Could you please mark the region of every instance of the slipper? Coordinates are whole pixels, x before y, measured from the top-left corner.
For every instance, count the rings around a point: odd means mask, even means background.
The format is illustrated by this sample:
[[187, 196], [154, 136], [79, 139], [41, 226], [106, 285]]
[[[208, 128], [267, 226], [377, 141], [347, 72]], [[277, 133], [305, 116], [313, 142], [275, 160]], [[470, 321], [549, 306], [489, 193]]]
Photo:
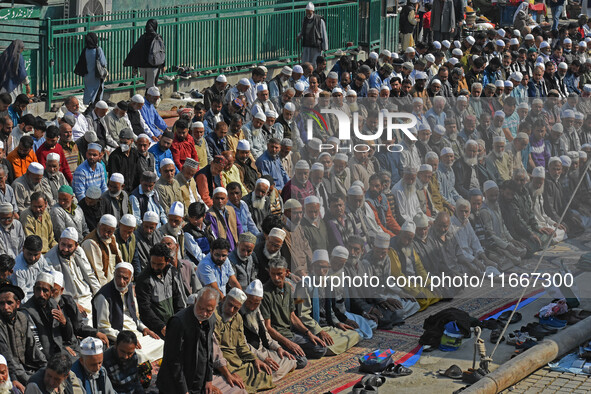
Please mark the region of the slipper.
[[394, 378], [406, 376], [410, 375], [414, 372], [410, 369], [405, 367], [400, 364], [394, 364], [396, 365], [391, 365], [386, 368], [380, 375], [385, 376], [390, 378]]
[[360, 382], [359, 382], [353, 386], [351, 393], [354, 394], [360, 394], [362, 390], [363, 390], [365, 386]]
[[[505, 311], [499, 316], [497, 320], [501, 322], [504, 326], [511, 315], [511, 311]], [[518, 322], [522, 320], [522, 316], [520, 312], [515, 312], [509, 324], [513, 324]]]
[[460, 367], [454, 364], [455, 365], [450, 366], [446, 371], [440, 370], [438, 371], [439, 375], [448, 377], [452, 379], [462, 379], [462, 371]]
[[365, 386], [370, 385], [375, 387], [379, 387], [385, 383], [386, 379], [384, 376], [381, 376], [377, 374], [371, 374], [363, 377], [360, 383], [364, 385]]
[[463, 371], [462, 377], [462, 381], [466, 383], [472, 384], [475, 383], [484, 377], [481, 373], [471, 368], [466, 371]]
[[378, 393], [378, 388], [374, 386], [370, 385], [366, 385], [361, 391], [360, 394], [367, 394], [374, 393]]
[[493, 343], [497, 343], [497, 342], [500, 336], [501, 340], [499, 341], [502, 342], [506, 339], [505, 338], [504, 336], [501, 337], [502, 330], [501, 328], [497, 328], [492, 331], [490, 337], [490, 342]]

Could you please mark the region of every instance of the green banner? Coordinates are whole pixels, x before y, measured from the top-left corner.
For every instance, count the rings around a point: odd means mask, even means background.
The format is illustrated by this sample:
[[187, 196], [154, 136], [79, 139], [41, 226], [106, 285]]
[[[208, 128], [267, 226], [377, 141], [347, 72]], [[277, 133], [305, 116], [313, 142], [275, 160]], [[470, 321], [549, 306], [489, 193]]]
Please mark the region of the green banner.
[[41, 14], [41, 9], [38, 7], [20, 7], [16, 8], [4, 8], [0, 9], [0, 21], [6, 20], [25, 19], [38, 18]]

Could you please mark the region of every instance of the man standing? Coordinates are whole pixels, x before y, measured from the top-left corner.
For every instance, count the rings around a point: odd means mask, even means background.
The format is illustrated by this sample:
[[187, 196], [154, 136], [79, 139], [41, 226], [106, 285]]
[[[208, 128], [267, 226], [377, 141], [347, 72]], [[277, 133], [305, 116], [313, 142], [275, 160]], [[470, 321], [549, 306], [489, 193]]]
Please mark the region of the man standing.
[[315, 68], [317, 57], [322, 55], [322, 52], [328, 50], [328, 38], [324, 19], [319, 15], [314, 13], [315, 9], [313, 2], [309, 2], [306, 7], [306, 15], [303, 21], [301, 30], [297, 37], [297, 40], [302, 40], [303, 53], [301, 58], [303, 62], [311, 62]]

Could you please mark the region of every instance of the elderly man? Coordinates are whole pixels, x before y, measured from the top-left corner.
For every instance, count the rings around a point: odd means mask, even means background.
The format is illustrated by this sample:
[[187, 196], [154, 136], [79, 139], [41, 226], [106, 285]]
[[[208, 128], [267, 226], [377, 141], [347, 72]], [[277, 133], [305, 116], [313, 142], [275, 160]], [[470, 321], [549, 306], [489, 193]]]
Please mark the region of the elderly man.
[[88, 227], [89, 231], [95, 230], [97, 226], [100, 219], [103, 214], [103, 210], [107, 210], [101, 200], [101, 190], [95, 186], [91, 186], [86, 190], [85, 197], [78, 205], [82, 210], [84, 214], [84, 218]]
[[272, 368], [273, 372], [273, 383], [281, 379], [299, 366], [294, 356], [283, 348], [278, 342], [271, 338], [267, 329], [264, 324], [264, 320], [261, 313], [260, 306], [264, 296], [263, 285], [261, 281], [257, 279], [251, 282], [245, 290], [246, 300], [243, 304], [239, 312], [242, 318], [244, 327], [244, 333], [248, 347], [253, 354]]
[[190, 260], [182, 259], [180, 257], [180, 249], [179, 245], [174, 237], [170, 235], [165, 235], [162, 240], [161, 243], [167, 246], [171, 251], [171, 268], [173, 272], [173, 276], [178, 283], [182, 300], [186, 305], [188, 297], [200, 290], [202, 286], [197, 277], [196, 272], [196, 266]]
[[25, 239], [25, 235], [22, 224], [14, 218], [13, 206], [9, 203], [5, 202], [0, 204], [0, 254], [6, 254], [14, 258], [15, 258], [22, 248], [23, 243]]
[[259, 271], [259, 262], [257, 256], [254, 252], [255, 246], [257, 240], [255, 235], [249, 232], [240, 234], [238, 246], [236, 247], [228, 257], [232, 265], [237, 280], [240, 284], [242, 289], [245, 289], [252, 281], [256, 279]]
[[119, 147], [112, 152], [109, 156], [106, 169], [108, 174], [119, 173], [123, 175], [125, 180], [125, 189], [129, 194], [139, 183], [139, 175], [141, 174], [139, 171], [139, 154], [136, 148], [132, 145], [134, 141], [135, 136], [130, 128], [124, 128], [119, 134]]
[[160, 218], [154, 211], [148, 211], [144, 214], [142, 223], [138, 225], [138, 227], [134, 234], [136, 238], [136, 252], [137, 258], [134, 260], [138, 265], [133, 266], [137, 275], [147, 266], [151, 248], [156, 244], [161, 242], [162, 238], [162, 233], [155, 231], [160, 222]]
[[100, 161], [100, 156], [103, 149], [100, 144], [93, 143], [88, 146], [86, 154], [86, 160], [81, 165], [77, 167], [74, 173], [74, 178], [72, 184], [76, 197], [78, 201], [82, 200], [85, 196], [86, 190], [91, 186], [96, 186], [100, 188], [102, 193], [107, 190], [107, 186], [105, 176], [105, 170], [103, 165]]
[[[406, 222], [399, 234], [390, 240], [388, 252], [389, 260], [391, 264], [391, 271], [389, 275], [400, 277], [420, 276], [423, 280], [427, 280], [428, 274], [422, 262], [419, 252], [415, 247], [414, 239], [417, 230], [417, 226], [414, 222]], [[429, 282], [425, 282], [423, 286], [409, 285], [403, 288], [405, 292], [416, 298], [421, 310], [425, 309], [429, 306], [439, 301], [441, 296], [429, 290]], [[427, 218], [424, 214], [418, 214], [412, 219], [419, 219], [421, 226], [424, 225]], [[427, 228], [427, 226], [421, 228], [422, 230]], [[426, 231], [422, 232], [426, 235]]]
[[240, 140], [237, 146], [235, 158], [236, 158], [235, 165], [237, 166], [240, 173], [241, 184], [249, 191], [253, 191], [256, 181], [260, 176], [260, 174], [251, 155], [251, 146], [249, 140]]
[[195, 202], [199, 202], [204, 204], [197, 190], [197, 186], [194, 177], [198, 170], [199, 164], [194, 160], [190, 158], [187, 158], [181, 170], [175, 177], [175, 179], [179, 185], [179, 189], [182, 197], [179, 201], [182, 201], [186, 207]]
[[403, 176], [401, 180], [391, 188], [394, 195], [400, 216], [405, 221], [412, 221], [412, 219], [417, 213], [421, 212], [421, 205], [417, 193], [416, 185], [417, 173], [420, 168], [414, 167], [407, 167], [403, 169]]
[[330, 195], [340, 193], [338, 194], [346, 195], [348, 190], [352, 183], [350, 169], [347, 165], [348, 161], [347, 155], [343, 153], [337, 153], [334, 158], [332, 167], [329, 173], [327, 183], [327, 191]]
[[44, 165], [48, 162], [48, 157], [51, 153], [55, 153], [57, 156], [58, 165], [60, 172], [62, 172], [68, 182], [71, 182], [73, 178], [62, 147], [58, 144], [59, 136], [59, 129], [53, 125], [47, 128], [45, 135], [45, 142], [37, 149], [35, 153], [40, 164]]
[[23, 227], [26, 236], [31, 235], [37, 235], [41, 237], [43, 241], [43, 246], [42, 253], [44, 254], [57, 244], [55, 239], [53, 226], [51, 217], [47, 209], [47, 201], [44, 193], [36, 192], [31, 196], [31, 206], [23, 211], [19, 219]]
[[46, 194], [50, 196], [53, 201], [57, 201], [58, 195], [58, 191], [61, 186], [68, 184], [68, 182], [65, 177], [63, 173], [59, 171], [59, 166], [60, 160], [59, 156], [55, 153], [51, 153], [47, 156], [47, 160], [45, 166], [44, 176], [41, 182], [42, 188]]
[[256, 357], [247, 344], [245, 339], [242, 315], [238, 313], [247, 297], [241, 289], [233, 288], [221, 304], [217, 308], [215, 313], [216, 319], [214, 334], [226, 361], [226, 367], [229, 373], [243, 384], [245, 389], [249, 391], [255, 391], [258, 389], [269, 389], [273, 387], [271, 363], [268, 364]]
[[71, 172], [73, 174], [77, 167], [81, 164], [83, 159], [80, 155], [80, 151], [76, 143], [72, 138], [72, 127], [68, 123], [64, 122], [59, 125], [60, 134], [60, 138], [59, 143], [62, 148]]
[[106, 370], [113, 387], [117, 393], [126, 394], [136, 393], [141, 394], [145, 393], [139, 378], [138, 358], [136, 350], [141, 347], [134, 332], [127, 330], [123, 330], [118, 334], [114, 346], [106, 350], [104, 354], [104, 361], [103, 365]]
[[166, 335], [166, 323], [170, 317], [185, 307], [181, 294], [180, 283], [174, 278], [170, 263], [172, 259], [171, 251], [165, 244], [156, 244], [150, 251], [150, 263], [136, 278], [136, 284], [135, 289], [138, 301], [139, 313], [140, 317], [147, 327], [154, 331], [163, 339]]
[[550, 228], [554, 230], [553, 243], [557, 243], [566, 239], [566, 228], [563, 224], [559, 224], [546, 214], [544, 206], [544, 199], [545, 181], [546, 175], [544, 167], [537, 167], [532, 171], [531, 180], [527, 186], [533, 202], [533, 207], [534, 215], [538, 225], [543, 228]]
[[287, 233], [283, 243], [281, 251], [281, 255], [285, 257], [290, 264], [290, 270], [293, 275], [300, 277], [308, 273], [308, 265], [312, 259], [313, 253], [305, 237], [300, 223], [303, 216], [303, 206], [298, 200], [290, 199], [285, 202], [284, 207], [284, 214], [282, 219], [284, 231]]
[[24, 292], [20, 287], [9, 284], [2, 284], [0, 287], [0, 302], [3, 306], [0, 310], [0, 353], [6, 357], [5, 362], [12, 380], [13, 387], [23, 392], [26, 390], [24, 386], [35, 372], [46, 365], [46, 359], [37, 342], [33, 329], [27, 316], [24, 312], [18, 310], [20, 303], [24, 297]]
[[114, 216], [119, 220], [124, 215], [129, 213], [129, 195], [124, 189], [125, 179], [123, 175], [119, 173], [112, 173], [108, 183], [108, 190], [100, 195], [100, 201], [102, 214], [110, 214]]
[[146, 91], [145, 98], [145, 103], [140, 112], [146, 124], [152, 132], [151, 138], [155, 141], [167, 130], [167, 125], [159, 114], [155, 106], [161, 95], [159, 90], [156, 86], [152, 86]]
[[35, 235], [31, 235], [25, 239], [22, 248], [22, 252], [16, 257], [14, 269], [10, 278], [12, 283], [20, 287], [24, 292], [23, 302], [26, 302], [33, 294], [33, 289], [38, 273], [51, 271], [51, 268], [41, 253], [43, 244], [41, 238]]
[[[505, 150], [509, 155], [511, 159], [514, 168], [522, 167], [523, 168], [527, 168], [530, 160], [529, 153], [532, 149], [529, 145], [529, 136], [524, 132], [518, 132], [514, 140], [507, 145]], [[544, 146], [542, 144], [542, 149]]]
[[167, 328], [168, 334], [165, 343], [163, 360], [158, 375], [156, 384], [161, 393], [167, 394], [212, 392], [213, 366], [212, 360], [214, 331], [216, 319], [214, 315], [219, 299], [219, 293], [211, 287], [204, 287], [197, 295], [194, 306], [188, 307], [179, 312], [168, 321]]
[[117, 227], [117, 220], [114, 216], [106, 214], [101, 217], [98, 227], [86, 236], [81, 246], [86, 255], [94, 273], [98, 279], [99, 283], [103, 286], [113, 279], [114, 266], [122, 261], [121, 254], [117, 246], [116, 239], [114, 235], [115, 228]]
[[131, 262], [134, 267], [139, 265], [138, 257], [136, 251], [136, 239], [134, 233], [137, 226], [137, 223], [134, 216], [126, 213], [119, 221], [120, 226], [116, 230], [114, 235], [123, 261]]
[[365, 200], [363, 189], [358, 185], [353, 185], [347, 190], [346, 207], [346, 214], [349, 220], [353, 223], [354, 227], [353, 232], [367, 242], [381, 232], [381, 229], [377, 222], [370, 206]]
[[159, 215], [160, 219], [160, 224], [166, 224], [166, 212], [163, 208], [160, 199], [159, 193], [155, 190], [154, 191], [157, 178], [156, 174], [147, 171], [141, 174], [140, 185], [130, 194], [129, 199], [132, 213], [136, 218], [137, 223], [141, 223], [144, 215], [147, 211], [152, 211]]
[[112, 140], [117, 141], [119, 140], [121, 131], [125, 129], [128, 129], [133, 132], [130, 128], [131, 125], [128, 119], [127, 114], [128, 109], [129, 105], [127, 101], [122, 100], [117, 103], [113, 110], [108, 113], [104, 118], [104, 122], [106, 127], [106, 131]]
[[73, 202], [74, 196], [72, 188], [68, 185], [64, 185], [59, 190], [57, 203], [50, 210], [54, 234], [61, 234], [64, 229], [68, 227], [74, 227], [80, 236], [79, 243], [83, 240], [85, 236], [89, 234], [89, 230], [82, 209]]
[[[233, 182], [227, 185], [228, 197], [228, 203], [235, 211], [240, 222], [243, 227], [243, 230], [248, 231], [257, 236], [260, 232], [259, 228], [253, 219], [250, 209], [246, 202], [242, 200], [242, 187], [237, 182]], [[269, 212], [260, 219], [262, 221], [270, 212], [270, 201], [267, 208]], [[268, 201], [268, 197], [264, 198]]]
[[218, 187], [213, 192], [213, 203], [206, 216], [206, 218], [211, 224], [212, 231], [216, 238], [222, 238], [228, 240], [230, 247], [229, 251], [231, 252], [235, 247], [237, 243], [238, 237], [243, 231], [241, 223], [237, 216], [236, 212], [232, 207], [227, 205], [228, 193], [226, 189], [222, 187]]
[[370, 177], [369, 184], [369, 188], [366, 193], [366, 203], [370, 206], [374, 213], [377, 224], [387, 233], [391, 236], [393, 236], [399, 232], [400, 226], [394, 217], [392, 208], [389, 203], [387, 198], [383, 191], [383, 182], [378, 174], [374, 174]]
[[[41, 182], [43, 178], [44, 168], [41, 164], [35, 162], [30, 164], [25, 174], [19, 177], [13, 182], [12, 187], [14, 191], [16, 201], [19, 212], [21, 212], [30, 206], [30, 198], [33, 193], [37, 191], [43, 192]], [[49, 202], [54, 203], [50, 196], [48, 196]]]
[[310, 171], [310, 165], [304, 160], [300, 160], [294, 165], [295, 173], [292, 179], [288, 181], [282, 191], [282, 198], [286, 201], [291, 198], [297, 199], [300, 203], [303, 203], [305, 198], [309, 196], [315, 195], [314, 186], [309, 179]]
[[453, 169], [455, 177], [455, 188], [459, 194], [464, 198], [469, 198], [469, 190], [474, 188], [477, 189], [481, 189], [481, 182], [483, 183], [487, 179], [481, 179], [477, 166], [478, 164], [478, 143], [473, 140], [468, 140], [464, 146], [464, 157], [456, 161], [453, 165]]
[[82, 249], [78, 247], [79, 236], [74, 227], [68, 227], [61, 233], [58, 245], [52, 248], [44, 257], [53, 270], [63, 274], [63, 287], [74, 300], [78, 306], [78, 309], [88, 317], [91, 318], [92, 306], [91, 301], [93, 296], [100, 288], [100, 284], [85, 254]]
[[99, 339], [91, 337], [86, 337], [80, 344], [80, 358], [72, 365], [72, 371], [80, 381], [87, 394], [116, 394], [105, 369], [102, 365], [103, 361], [103, 343]]
[[263, 220], [271, 214], [271, 204], [268, 195], [270, 187], [270, 183], [267, 179], [261, 178], [256, 181], [254, 190], [250, 193], [242, 198], [242, 199], [246, 204], [258, 230], [257, 233], [261, 231]]
[[452, 212], [455, 208], [455, 201], [461, 197], [455, 187], [456, 181], [455, 174], [453, 170], [454, 156], [453, 149], [446, 147], [441, 150], [441, 161], [438, 166], [436, 174], [437, 174], [437, 179], [440, 186], [441, 194], [444, 200], [444, 205]]
[[500, 183], [511, 178], [513, 166], [513, 159], [505, 150], [505, 142], [506, 140], [504, 136], [495, 136], [493, 139], [493, 149], [488, 155], [485, 160], [485, 165], [488, 173], [492, 175], [493, 179], [496, 183]]
[[119, 263], [115, 269], [114, 278], [99, 290], [92, 301], [93, 319], [93, 325], [108, 337], [111, 342], [115, 341], [121, 330], [129, 330], [135, 333], [141, 347], [138, 347], [137, 352], [140, 363], [148, 360], [152, 362], [162, 357], [164, 342], [152, 331], [143, 324], [138, 316], [138, 305], [133, 288], [132, 280], [133, 276], [133, 267], [128, 263]]
[[321, 217], [321, 203], [319, 198], [315, 196], [307, 196], [304, 201], [304, 217], [301, 223], [303, 234], [309, 243], [312, 250], [320, 249], [324, 248], [326, 250], [328, 247], [328, 230], [326, 224]]
[[175, 240], [180, 246], [179, 253], [179, 257], [184, 257], [184, 236], [182, 228], [183, 219], [185, 216], [185, 207], [181, 202], [175, 201], [172, 205], [169, 210], [168, 217], [168, 222], [162, 226], [157, 230], [162, 236], [168, 235], [172, 236]]
[[[85, 116], [87, 120], [89, 125], [90, 131], [94, 132], [97, 137], [97, 140], [104, 146], [109, 146], [113, 149], [117, 147], [117, 144], [110, 134], [107, 129], [106, 121], [105, 117], [109, 111], [108, 105], [105, 101], [101, 100], [95, 104], [94, 109], [90, 113]], [[88, 135], [89, 134], [85, 134], [84, 137]]]
[[68, 322], [66, 317], [52, 297], [54, 278], [51, 273], [43, 272], [38, 274], [34, 284], [34, 292], [32, 297], [22, 305], [32, 323], [36, 328], [36, 333], [43, 353], [48, 360], [52, 355], [65, 351], [73, 358], [77, 357], [78, 345], [78, 341], [74, 333], [72, 324]]
[[139, 134], [135, 142], [136, 146], [138, 150], [138, 171], [142, 172], [147, 171], [155, 172], [156, 170], [155, 161], [156, 163], [155, 157], [153, 153], [149, 151], [151, 141], [150, 137], [146, 134]]
[[156, 184], [155, 188], [158, 193], [162, 207], [168, 213], [173, 202], [178, 201], [184, 201], [183, 196], [181, 191], [179, 182], [175, 178], [175, 173], [176, 169], [173, 160], [166, 158], [160, 162], [160, 171], [161, 175]]
[[231, 263], [228, 257], [230, 253], [229, 242], [221, 237], [211, 243], [210, 253], [202, 260], [197, 267], [197, 275], [202, 285], [212, 287], [218, 290], [222, 298], [225, 297], [227, 286], [241, 288], [241, 286], [237, 279]]
[[140, 94], [136, 94], [131, 97], [128, 107], [127, 115], [133, 130], [134, 134], [138, 136], [142, 134], [150, 135], [152, 132], [146, 123], [141, 113], [141, 109], [142, 109], [145, 103], [145, 99]]
[[421, 211], [425, 213], [428, 217], [433, 218], [436, 216], [439, 211], [436, 205], [434, 197], [431, 192], [430, 187], [432, 186], [433, 168], [430, 164], [423, 164], [419, 167], [415, 184], [417, 197], [419, 202]]
[[13, 205], [14, 212], [17, 216], [19, 210], [17, 204], [17, 202], [14, 190], [7, 182], [9, 177], [10, 172], [7, 166], [3, 164], [0, 164], [0, 202], [7, 202]]

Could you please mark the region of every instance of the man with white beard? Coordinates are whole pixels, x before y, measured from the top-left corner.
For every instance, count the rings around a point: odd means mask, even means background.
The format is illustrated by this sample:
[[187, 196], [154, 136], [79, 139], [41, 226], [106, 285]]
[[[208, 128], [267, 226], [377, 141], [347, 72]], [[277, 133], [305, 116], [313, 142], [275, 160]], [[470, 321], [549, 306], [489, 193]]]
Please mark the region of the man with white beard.
[[417, 213], [421, 212], [421, 206], [416, 191], [417, 191], [416, 186], [417, 173], [420, 167], [405, 167], [403, 170], [403, 176], [401, 180], [392, 187], [392, 193], [394, 194], [400, 215], [405, 221], [412, 221], [412, 219]]
[[169, 210], [168, 219], [167, 223], [160, 227], [157, 231], [162, 237], [168, 235], [173, 236], [179, 246], [180, 259], [184, 257], [184, 233], [182, 227], [185, 209], [183, 203], [178, 201], [174, 201], [171, 206]]
[[535, 167], [532, 172], [531, 179], [527, 186], [532, 199], [534, 215], [539, 227], [543, 228], [547, 227], [551, 228], [555, 231], [552, 242], [555, 243], [561, 242], [567, 238], [565, 226], [557, 223], [546, 214], [544, 208], [544, 196], [545, 176], [546, 176], [544, 167]]
[[232, 251], [228, 257], [234, 270], [237, 280], [244, 290], [252, 281], [256, 279], [259, 269], [259, 264], [256, 254], [253, 253], [257, 239], [255, 235], [249, 232], [240, 234], [238, 246]]
[[418, 141], [416, 141], [416, 146], [418, 150], [419, 156], [424, 160], [427, 153], [433, 151], [432, 147], [428, 143], [430, 139], [432, 133], [429, 124], [425, 122], [418, 125]]
[[113, 215], [106, 214], [101, 217], [98, 227], [89, 234], [81, 244], [81, 247], [85, 253], [91, 265], [93, 271], [102, 287], [113, 279], [113, 273], [116, 264], [122, 262], [121, 254], [118, 248], [114, 234], [115, 229], [117, 226], [117, 220]]
[[307, 275], [308, 271], [308, 266], [312, 259], [313, 253], [309, 245], [306, 240], [300, 223], [303, 216], [303, 207], [301, 203], [293, 198], [284, 202], [284, 214], [282, 219], [286, 236], [281, 253], [290, 264], [290, 271], [297, 276]]
[[258, 275], [257, 276], [264, 284], [269, 280], [268, 263], [274, 258], [281, 257], [281, 249], [287, 234], [283, 229], [275, 227], [271, 229], [264, 242], [260, 242], [255, 246], [254, 253], [256, 256], [259, 263]]
[[365, 200], [365, 194], [363, 189], [358, 185], [353, 185], [347, 190], [346, 210], [346, 214], [351, 220], [355, 227], [353, 234], [364, 239], [366, 246], [379, 233], [383, 232], [375, 219], [375, 215], [369, 204]]
[[441, 152], [441, 160], [437, 168], [437, 172], [436, 172], [441, 194], [445, 202], [444, 203], [450, 213], [455, 209], [455, 201], [461, 197], [455, 188], [455, 174], [453, 170], [453, 165], [455, 156], [452, 149], [449, 147], [444, 147]]
[[497, 183], [502, 183], [503, 181], [511, 179], [513, 164], [512, 158], [505, 150], [505, 142], [506, 140], [504, 136], [493, 136], [493, 150], [488, 155], [485, 160], [485, 165], [488, 172], [493, 176], [493, 180]]
[[304, 201], [304, 217], [301, 223], [302, 229], [305, 237], [309, 243], [312, 250], [323, 249], [328, 249], [328, 232], [326, 224], [322, 219], [320, 210], [321, 206], [319, 198], [315, 196], [307, 196]]
[[261, 230], [263, 219], [271, 214], [270, 201], [268, 195], [267, 196], [270, 186], [270, 182], [264, 178], [260, 178], [256, 181], [254, 190], [242, 199], [247, 205], [254, 221], [259, 231]]
[[455, 116], [447, 116], [444, 122], [446, 132], [444, 138], [447, 142], [447, 145], [451, 147], [457, 157], [463, 157], [464, 152], [461, 140], [458, 137], [458, 128]]
[[348, 161], [347, 155], [343, 153], [337, 153], [334, 157], [333, 164], [328, 177], [327, 188], [327, 192], [331, 195], [337, 194], [346, 195], [347, 191], [352, 185], [350, 169], [347, 165]]
[[[416, 167], [418, 168], [421, 164], [421, 158], [418, 150], [416, 146], [416, 140], [412, 140], [403, 132], [401, 145], [403, 148], [400, 154], [400, 164], [402, 168], [409, 167]], [[411, 128], [410, 130], [413, 135], [417, 138], [418, 133], [416, 128]]]
[[13, 394], [13, 385], [10, 379], [6, 358], [0, 354], [0, 394]]
[[487, 241], [486, 250], [487, 256], [494, 261], [498, 261], [502, 259], [506, 259], [514, 265], [520, 265], [527, 252], [526, 246], [514, 239], [511, 235], [504, 223], [498, 202], [499, 196], [499, 189], [496, 183], [491, 180], [484, 182], [483, 189], [486, 198], [479, 212], [481, 220], [483, 224], [485, 235]]
[[474, 140], [468, 140], [464, 146], [464, 156], [460, 160], [456, 160], [453, 167], [455, 178], [455, 188], [460, 195], [465, 199], [469, 198], [469, 190], [474, 189], [481, 189], [481, 185], [479, 180], [477, 167], [478, 163], [478, 143]]
[[486, 255], [469, 221], [471, 207], [470, 202], [462, 198], [456, 201], [456, 208], [454, 215], [451, 219], [451, 226], [449, 231], [449, 235], [455, 238], [460, 248], [460, 253], [457, 255], [459, 263], [465, 266], [468, 270], [476, 275], [481, 275], [488, 266], [497, 266]]
[[437, 215], [438, 211], [434, 203], [429, 187], [433, 174], [433, 169], [431, 165], [427, 164], [422, 164], [419, 168], [415, 185], [416, 185], [416, 192], [420, 205], [421, 210], [425, 213], [428, 217], [433, 218]]

